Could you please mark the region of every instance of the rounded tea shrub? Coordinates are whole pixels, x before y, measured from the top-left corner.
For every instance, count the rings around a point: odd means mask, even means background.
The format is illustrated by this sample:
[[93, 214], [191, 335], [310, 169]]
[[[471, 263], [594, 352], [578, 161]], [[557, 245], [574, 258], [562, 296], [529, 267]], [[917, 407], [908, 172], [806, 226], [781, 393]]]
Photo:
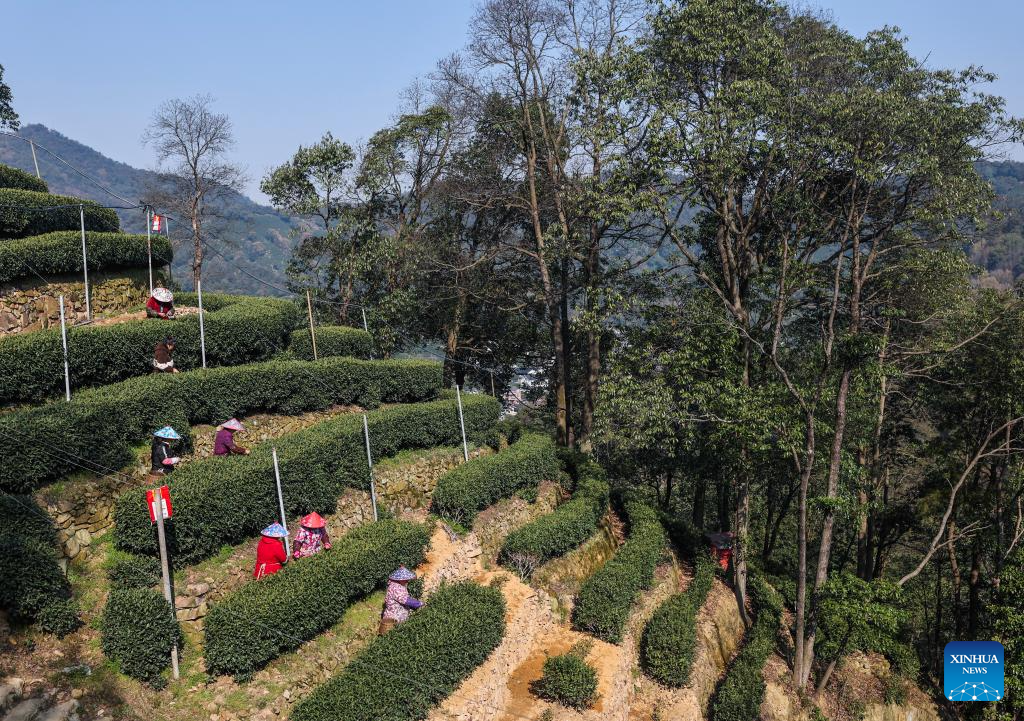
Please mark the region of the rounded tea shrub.
[[101, 621], [101, 643], [104, 654], [109, 658], [118, 662], [123, 673], [156, 686], [161, 685], [161, 674], [170, 664], [170, 649], [172, 644], [180, 644], [182, 637], [180, 627], [169, 604], [159, 592], [153, 590], [138, 588], [111, 590]]
[[531, 688], [535, 694], [542, 698], [548, 699], [579, 710], [591, 707], [596, 699], [598, 682], [595, 669], [586, 663], [581, 654], [571, 652], [566, 654], [550, 657], [545, 661], [541, 678], [533, 683]]

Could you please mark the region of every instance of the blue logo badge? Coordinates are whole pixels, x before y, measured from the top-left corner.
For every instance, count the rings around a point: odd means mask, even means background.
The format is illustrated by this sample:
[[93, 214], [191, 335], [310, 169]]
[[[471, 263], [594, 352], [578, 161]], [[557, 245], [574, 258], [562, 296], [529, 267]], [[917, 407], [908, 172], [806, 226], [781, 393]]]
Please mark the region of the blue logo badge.
[[954, 701], [998, 701], [1004, 697], [1004, 650], [1000, 643], [992, 641], [966, 642], [955, 641], [947, 644], [944, 651], [944, 693], [947, 699]]

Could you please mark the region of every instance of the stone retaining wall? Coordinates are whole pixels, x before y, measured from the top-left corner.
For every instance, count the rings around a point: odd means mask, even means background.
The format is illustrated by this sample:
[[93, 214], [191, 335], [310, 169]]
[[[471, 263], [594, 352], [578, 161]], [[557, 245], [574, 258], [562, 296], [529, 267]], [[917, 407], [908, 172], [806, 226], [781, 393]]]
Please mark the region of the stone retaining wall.
[[[83, 280], [81, 276], [49, 276], [45, 283], [38, 278], [22, 278], [15, 284], [0, 285], [0, 337], [8, 335], [59, 326], [59, 295], [65, 295], [65, 321], [70, 325], [87, 320]], [[120, 313], [146, 302], [148, 295], [148, 271], [144, 269], [126, 269], [117, 271], [90, 273], [90, 302], [94, 317]], [[163, 270], [154, 268], [154, 283], [166, 283]]]

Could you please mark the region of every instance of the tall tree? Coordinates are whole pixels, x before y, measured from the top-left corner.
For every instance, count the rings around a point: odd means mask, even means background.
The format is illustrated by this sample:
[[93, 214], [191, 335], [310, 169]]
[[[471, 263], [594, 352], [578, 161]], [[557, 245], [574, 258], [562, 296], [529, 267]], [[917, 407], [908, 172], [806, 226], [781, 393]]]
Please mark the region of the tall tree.
[[310, 289], [325, 297], [337, 296], [340, 303], [340, 320], [346, 320], [355, 289], [358, 264], [358, 245], [352, 240], [358, 236], [359, 218], [352, 215], [351, 208], [356, 199], [354, 171], [355, 153], [349, 145], [335, 138], [327, 131], [318, 143], [309, 147], [301, 146], [290, 160], [269, 172], [261, 182], [260, 190], [269, 196], [275, 208], [311, 220], [315, 225], [312, 233], [301, 238], [293, 253], [289, 267], [289, 275], [297, 291]]
[[203, 244], [210, 231], [208, 224], [211, 219], [219, 217], [218, 203], [227, 194], [242, 191], [246, 177], [240, 166], [230, 161], [229, 154], [234, 142], [231, 122], [228, 116], [213, 111], [213, 97], [206, 95], [197, 95], [190, 98], [168, 100], [158, 107], [142, 140], [156, 151], [161, 184], [152, 194], [154, 204], [167, 205], [174, 212], [186, 219], [190, 226], [193, 255], [193, 279], [197, 284], [201, 279], [204, 250]]
[[19, 116], [15, 111], [13, 107], [13, 97], [11, 89], [3, 80], [4, 68], [0, 64], [0, 129], [6, 128], [13, 131], [17, 131], [20, 126]]

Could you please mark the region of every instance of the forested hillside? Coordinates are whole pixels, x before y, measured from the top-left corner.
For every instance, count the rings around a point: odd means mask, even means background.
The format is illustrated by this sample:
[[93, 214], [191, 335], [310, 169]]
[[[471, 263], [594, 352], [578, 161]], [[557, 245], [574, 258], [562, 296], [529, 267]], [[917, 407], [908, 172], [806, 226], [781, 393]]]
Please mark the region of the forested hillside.
[[1005, 287], [1016, 283], [1024, 272], [1024, 163], [1012, 161], [979, 163], [979, 171], [992, 185], [997, 196], [995, 206], [1002, 217], [993, 219], [972, 247], [971, 255], [974, 262], [986, 269], [991, 276], [991, 282]]
[[[246, 275], [241, 269], [276, 285], [284, 286], [284, 271], [294, 240], [290, 233], [301, 224], [265, 206], [259, 205], [242, 194], [232, 193], [221, 211], [224, 221], [210, 240], [207, 256], [209, 272], [205, 277], [204, 288], [263, 294], [274, 293], [271, 289]], [[117, 194], [133, 201], [143, 198], [157, 180], [156, 174], [109, 158], [97, 151], [40, 124], [23, 125], [18, 134], [52, 151]], [[87, 178], [38, 148], [37, 154], [41, 175], [54, 193], [86, 198], [107, 205], [123, 204]], [[30, 145], [8, 136], [0, 135], [0, 162], [34, 173], [34, 168]], [[191, 252], [189, 244], [175, 243], [174, 277], [186, 287], [190, 287]], [[145, 232], [145, 218], [142, 210], [118, 210], [122, 226], [129, 232]], [[174, 239], [184, 238], [185, 229], [172, 222], [170, 229]]]

